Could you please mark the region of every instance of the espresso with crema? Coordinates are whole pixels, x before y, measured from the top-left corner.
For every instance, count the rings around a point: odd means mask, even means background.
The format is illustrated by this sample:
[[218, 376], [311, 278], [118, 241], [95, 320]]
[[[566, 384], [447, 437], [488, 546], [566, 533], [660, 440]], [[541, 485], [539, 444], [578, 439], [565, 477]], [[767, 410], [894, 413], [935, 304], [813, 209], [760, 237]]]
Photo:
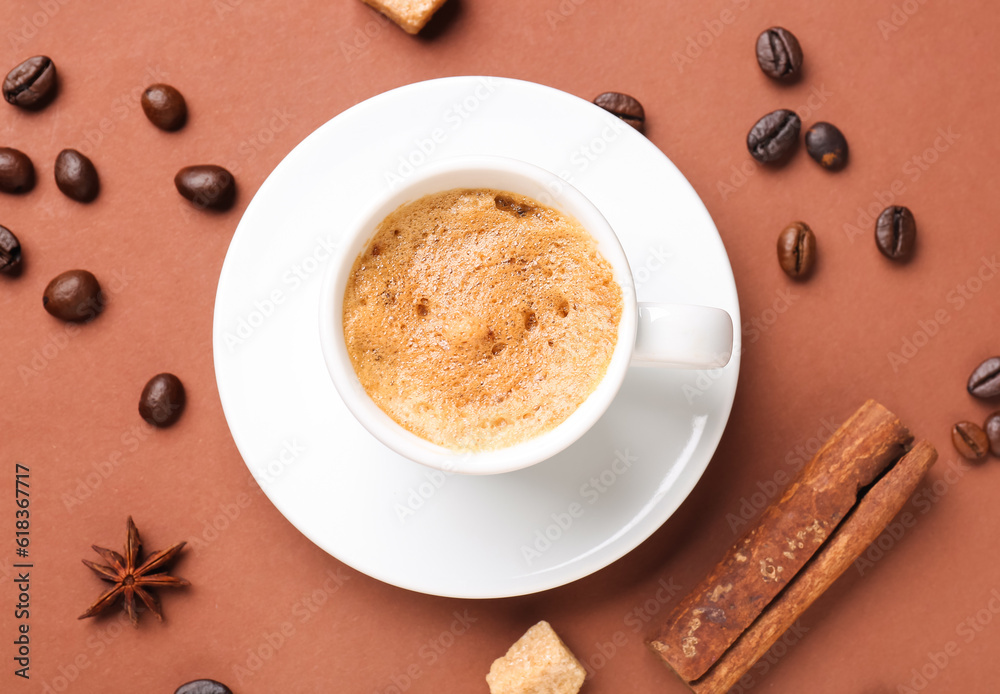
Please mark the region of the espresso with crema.
[[399, 207], [383, 220], [354, 264], [344, 295], [343, 322], [347, 351], [361, 384], [379, 407], [404, 428], [425, 439], [454, 450], [477, 451], [507, 447], [547, 432], [571, 415], [603, 379], [615, 347], [623, 306], [622, 292], [609, 262], [599, 253], [596, 241], [575, 219], [524, 196], [492, 189], [455, 189], [429, 195]]

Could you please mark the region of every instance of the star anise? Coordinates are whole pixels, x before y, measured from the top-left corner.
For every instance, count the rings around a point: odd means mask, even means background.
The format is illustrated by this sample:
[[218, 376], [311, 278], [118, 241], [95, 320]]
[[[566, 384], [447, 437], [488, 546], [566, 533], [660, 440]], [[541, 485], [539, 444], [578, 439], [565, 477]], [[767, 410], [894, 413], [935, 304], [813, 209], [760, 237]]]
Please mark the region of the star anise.
[[180, 542], [167, 549], [156, 552], [140, 563], [141, 545], [139, 534], [131, 516], [127, 520], [127, 536], [124, 556], [114, 551], [93, 545], [92, 547], [109, 565], [102, 565], [86, 560], [81, 560], [102, 579], [115, 585], [98, 599], [79, 619], [92, 617], [117, 602], [119, 597], [124, 596], [124, 608], [133, 625], [137, 627], [136, 595], [161, 622], [162, 616], [159, 599], [147, 589], [159, 587], [180, 587], [190, 585], [185, 579], [169, 576], [165, 572], [153, 573], [174, 559], [187, 542]]

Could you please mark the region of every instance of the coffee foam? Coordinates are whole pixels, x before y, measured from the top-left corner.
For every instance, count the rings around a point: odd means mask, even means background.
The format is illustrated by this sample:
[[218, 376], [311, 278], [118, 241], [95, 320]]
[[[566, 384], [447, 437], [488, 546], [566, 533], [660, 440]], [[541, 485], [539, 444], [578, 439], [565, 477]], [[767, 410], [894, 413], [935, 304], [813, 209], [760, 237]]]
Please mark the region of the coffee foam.
[[347, 351], [362, 385], [379, 407], [404, 428], [430, 441], [452, 449], [473, 451], [506, 447], [542, 434], [562, 422], [585, 400], [603, 378], [615, 347], [622, 310], [622, 294], [611, 267], [588, 232], [574, 219], [523, 196], [491, 189], [456, 189], [426, 196], [395, 210], [380, 225], [354, 265], [345, 290], [343, 322]]

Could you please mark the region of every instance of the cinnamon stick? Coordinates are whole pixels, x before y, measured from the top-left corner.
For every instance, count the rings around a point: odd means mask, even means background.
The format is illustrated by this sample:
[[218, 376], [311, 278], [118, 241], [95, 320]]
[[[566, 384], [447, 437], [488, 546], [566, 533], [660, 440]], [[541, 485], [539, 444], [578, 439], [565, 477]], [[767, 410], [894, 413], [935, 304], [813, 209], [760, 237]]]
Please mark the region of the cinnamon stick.
[[670, 614], [664, 627], [649, 644], [686, 683], [698, 680], [713, 666], [805, 565], [856, 504], [859, 490], [871, 484], [887, 466], [900, 458], [913, 437], [891, 412], [870, 399], [834, 433], [789, 485], [779, 499], [764, 510], [756, 525], [731, 547], [722, 560]]
[[876, 483], [865, 494], [829, 540], [755, 622], [737, 640], [701, 679], [688, 685], [697, 694], [722, 694], [730, 689], [768, 650], [801, 615], [856, 559], [877, 537], [902, 508], [915, 491], [923, 476], [937, 459], [937, 452], [929, 442], [920, 441]]

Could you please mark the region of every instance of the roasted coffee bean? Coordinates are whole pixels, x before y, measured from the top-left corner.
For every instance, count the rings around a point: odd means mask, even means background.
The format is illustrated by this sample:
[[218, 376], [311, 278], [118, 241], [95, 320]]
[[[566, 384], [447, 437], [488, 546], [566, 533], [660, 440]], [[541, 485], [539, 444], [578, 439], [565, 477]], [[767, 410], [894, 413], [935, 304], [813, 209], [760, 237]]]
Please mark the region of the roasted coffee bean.
[[166, 131], [174, 131], [179, 129], [185, 124], [187, 117], [187, 107], [183, 95], [175, 88], [166, 84], [155, 84], [146, 88], [141, 98], [141, 104], [146, 117], [157, 127]]
[[788, 276], [794, 279], [802, 279], [809, 275], [815, 262], [816, 248], [816, 241], [814, 233], [804, 222], [798, 221], [792, 223], [779, 234], [777, 245], [778, 260], [781, 267]]
[[43, 305], [47, 312], [56, 317], [66, 321], [85, 322], [94, 319], [104, 307], [104, 297], [96, 277], [87, 270], [71, 270], [62, 273], [50, 281], [43, 294]]
[[26, 60], [11, 70], [5, 78], [2, 89], [5, 100], [14, 105], [27, 109], [40, 109], [49, 103], [54, 96], [57, 88], [55, 64], [47, 56], [36, 56]]
[[161, 373], [149, 380], [142, 391], [139, 402], [139, 413], [146, 422], [158, 427], [167, 427], [175, 423], [182, 414], [186, 401], [185, 391], [182, 383], [175, 375], [168, 373]]
[[989, 441], [990, 450], [995, 456], [1000, 457], [1000, 412], [995, 412], [987, 418], [984, 426], [984, 430]]
[[762, 163], [768, 163], [777, 162], [787, 157], [793, 150], [796, 145], [802, 122], [794, 112], [784, 109], [779, 109], [764, 116], [753, 126], [747, 137], [747, 146], [753, 158]]
[[99, 178], [96, 169], [90, 159], [81, 153], [73, 149], [64, 149], [59, 153], [55, 165], [55, 179], [58, 187], [65, 195], [79, 202], [89, 202], [96, 198], [100, 188]]
[[834, 170], [842, 169], [847, 164], [848, 148], [847, 142], [840, 130], [835, 126], [826, 122], [818, 122], [808, 129], [805, 136], [805, 143], [808, 154], [825, 169]]
[[176, 175], [174, 180], [176, 188], [181, 195], [192, 202], [197, 207], [224, 211], [231, 207], [235, 199], [236, 188], [234, 179], [231, 173], [223, 167], [212, 165], [196, 165], [183, 168]]
[[607, 92], [601, 94], [594, 99], [595, 104], [617, 116], [637, 130], [642, 131], [644, 126], [644, 108], [638, 100], [629, 95], [616, 92]]
[[0, 225], [0, 273], [15, 275], [19, 274], [21, 267], [21, 247], [19, 241], [12, 231]]
[[875, 236], [877, 247], [883, 255], [893, 260], [906, 260], [912, 253], [915, 244], [916, 234], [916, 226], [913, 214], [907, 207], [899, 206], [891, 206], [884, 209], [876, 221]]
[[803, 56], [799, 42], [792, 33], [781, 27], [772, 27], [761, 33], [757, 40], [756, 47], [756, 55], [758, 63], [765, 74], [775, 79], [790, 81], [798, 77], [801, 72]]
[[979, 398], [989, 398], [1000, 396], [1000, 357], [992, 357], [981, 363], [972, 373], [968, 382], [967, 389], [970, 394]]
[[965, 458], [975, 461], [982, 460], [988, 454], [990, 447], [990, 442], [985, 432], [979, 425], [964, 420], [954, 425], [952, 429], [952, 441], [957, 451]]
[[30, 191], [35, 186], [35, 170], [30, 158], [22, 152], [16, 149], [4, 147], [0, 147], [0, 191], [8, 193], [22, 193]]
[[231, 690], [223, 684], [213, 680], [203, 679], [186, 683], [176, 690], [174, 694], [232, 694]]

